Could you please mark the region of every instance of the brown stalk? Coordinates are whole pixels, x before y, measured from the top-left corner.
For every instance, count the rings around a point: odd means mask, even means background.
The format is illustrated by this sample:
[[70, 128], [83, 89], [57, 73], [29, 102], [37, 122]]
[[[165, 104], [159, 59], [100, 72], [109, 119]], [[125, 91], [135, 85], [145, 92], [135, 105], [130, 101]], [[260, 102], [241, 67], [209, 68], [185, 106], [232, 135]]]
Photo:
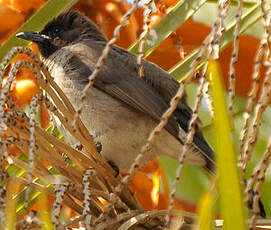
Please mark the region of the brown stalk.
[[244, 0], [239, 0], [238, 2], [238, 6], [236, 15], [235, 16], [236, 20], [236, 24], [234, 32], [233, 47], [233, 49], [231, 57], [229, 75], [229, 90], [228, 88], [229, 96], [228, 108], [229, 114], [232, 118], [233, 116], [233, 100], [235, 96], [235, 78], [236, 80], [235, 73], [235, 64], [237, 63], [238, 59], [239, 46], [240, 34], [240, 28], [242, 15], [243, 1]]
[[[39, 178], [45, 183], [50, 184], [55, 184], [57, 198], [55, 201], [52, 215], [52, 219], [55, 227], [61, 229], [65, 226], [58, 222], [59, 210], [62, 203], [69, 205], [80, 214], [84, 213], [85, 219], [87, 226], [91, 219], [96, 220], [98, 216], [103, 216], [107, 218], [114, 213], [118, 215], [125, 211], [129, 212], [130, 208], [142, 211], [141, 207], [137, 202], [130, 190], [126, 189], [118, 196], [112, 193], [113, 189], [118, 184], [118, 179], [114, 178], [111, 167], [105, 161], [96, 151], [92, 153], [91, 143], [87, 142], [87, 138], [92, 139], [87, 130], [82, 124], [79, 117], [76, 122], [79, 131], [72, 131], [72, 117], [69, 105], [65, 100], [58, 95], [62, 92], [59, 88], [55, 89], [50, 82], [52, 79], [46, 69], [36, 56], [30, 50], [23, 48], [17, 48], [12, 51], [9, 57], [15, 57], [14, 50], [30, 54], [37, 64], [37, 66], [25, 61], [16, 62], [13, 68], [12, 74], [7, 89], [3, 92], [7, 92], [19, 68], [25, 67], [31, 70], [35, 75], [40, 86], [53, 101], [55, 105], [44, 95], [39, 95], [33, 98], [31, 105], [30, 120], [24, 113], [17, 111], [15, 107], [8, 111], [3, 113], [2, 120], [8, 128], [6, 134], [10, 136], [19, 137], [17, 140], [13, 139], [12, 143], [16, 143], [17, 146], [29, 155], [31, 159], [30, 164], [25, 163], [12, 156], [8, 157], [16, 165], [26, 170], [31, 179], [26, 180], [22, 178], [16, 178], [22, 181], [30, 187], [35, 188], [48, 194], [53, 195], [52, 191], [40, 185], [36, 184], [32, 181], [34, 177]], [[73, 148], [69, 145], [41, 129], [35, 122], [35, 108], [38, 102], [45, 103], [52, 113], [59, 117], [66, 129], [70, 130], [72, 135], [77, 137], [81, 141], [85, 143], [84, 149], [88, 149], [91, 155], [87, 156], [83, 152]], [[82, 182], [83, 171], [89, 168], [91, 165], [97, 173], [84, 182], [83, 185], [91, 184], [91, 189], [89, 194], [83, 193]], [[52, 176], [35, 154], [37, 154], [48, 161], [63, 177]], [[65, 154], [78, 165], [74, 168], [61, 157], [60, 152]], [[110, 203], [108, 204], [113, 204], [111, 208], [107, 208], [107, 214], [98, 197], [102, 197]], [[69, 185], [69, 189], [57, 189], [64, 186], [67, 181]], [[6, 93], [2, 94], [9, 100]], [[28, 228], [30, 224], [23, 225]], [[40, 68], [44, 68], [42, 74]], [[84, 197], [87, 202], [83, 202]], [[84, 132], [88, 132], [87, 136]], [[98, 159], [102, 159], [101, 163]], [[82, 209], [81, 205], [85, 206]]]
[[242, 169], [243, 177], [244, 177], [246, 169], [246, 167], [252, 155], [253, 150], [256, 143], [259, 131], [259, 127], [261, 123], [263, 113], [269, 104], [270, 102], [270, 96], [271, 76], [271, 65], [266, 72], [266, 73], [262, 89], [261, 94], [259, 98], [259, 101], [256, 107], [254, 121], [253, 119], [252, 126], [252, 130], [248, 140], [245, 147], [244, 152], [242, 165]]
[[143, 32], [140, 34], [139, 39], [140, 42], [139, 43], [138, 55], [137, 62], [139, 66], [138, 75], [140, 77], [144, 77], [144, 68], [143, 63], [142, 61], [145, 53], [144, 50], [146, 42], [147, 36], [148, 36], [150, 31], [150, 27], [149, 26], [152, 12], [152, 8], [151, 4], [154, 3], [153, 0], [149, 0], [148, 2], [144, 4], [144, 11], [143, 28]]
[[[264, 26], [265, 30], [262, 40], [261, 38], [261, 43], [256, 54], [253, 69], [252, 80], [252, 84], [251, 89], [249, 93], [247, 107], [246, 106], [246, 111], [244, 114], [244, 119], [243, 126], [240, 139], [240, 151], [239, 166], [243, 163], [245, 155], [244, 150], [245, 152], [245, 145], [247, 141], [248, 134], [249, 128], [249, 123], [250, 119], [257, 96], [259, 85], [260, 70], [264, 62], [268, 56], [269, 55], [266, 55], [269, 49], [268, 45], [268, 41], [270, 34], [270, 30], [268, 30], [270, 23], [269, 26]], [[265, 15], [264, 12], [263, 15]]]

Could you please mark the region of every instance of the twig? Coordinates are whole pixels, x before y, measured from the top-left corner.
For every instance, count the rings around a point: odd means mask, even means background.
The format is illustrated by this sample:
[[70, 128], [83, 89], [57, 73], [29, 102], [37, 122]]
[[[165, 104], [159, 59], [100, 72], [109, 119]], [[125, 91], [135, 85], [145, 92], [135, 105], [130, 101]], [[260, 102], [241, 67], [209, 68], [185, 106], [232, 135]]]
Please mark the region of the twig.
[[233, 47], [233, 51], [231, 57], [229, 75], [229, 90], [228, 88], [229, 94], [228, 110], [230, 116], [233, 117], [233, 101], [235, 94], [235, 64], [237, 63], [238, 57], [239, 46], [240, 34], [240, 28], [242, 15], [243, 1], [244, 0], [239, 0], [238, 2], [238, 6], [236, 15], [235, 16], [236, 20], [236, 24], [234, 32]]
[[29, 200], [29, 195], [30, 191], [29, 189], [29, 185], [32, 181], [32, 175], [34, 168], [34, 156], [35, 138], [35, 129], [36, 121], [35, 123], [36, 118], [36, 114], [35, 112], [37, 105], [37, 101], [39, 100], [39, 96], [41, 95], [38, 94], [32, 98], [30, 105], [30, 114], [29, 129], [30, 133], [28, 154], [29, 162], [29, 168], [27, 171], [27, 176], [28, 184], [26, 187], [26, 191], [25, 208], [29, 207], [28, 206]]
[[51, 215], [51, 219], [53, 224], [55, 228], [55, 229], [59, 229], [63, 227], [61, 226], [60, 225], [59, 218], [61, 205], [63, 201], [64, 197], [65, 194], [69, 186], [69, 183], [66, 183], [62, 184], [57, 184], [55, 187], [56, 198], [53, 204], [52, 212]]
[[84, 197], [83, 206], [84, 204], [83, 215], [85, 219], [86, 229], [86, 230], [90, 230], [94, 228], [91, 227], [92, 223], [91, 225], [92, 216], [89, 214], [90, 210], [90, 184], [89, 179], [95, 172], [95, 170], [93, 169], [87, 169], [84, 174], [83, 177], [83, 191]]
[[146, 42], [146, 40], [148, 36], [150, 31], [150, 27], [149, 27], [152, 10], [151, 4], [153, 3], [153, 0], [149, 0], [148, 2], [144, 4], [144, 14], [143, 27], [143, 31], [140, 35], [139, 40], [140, 41], [139, 45], [137, 62], [139, 66], [138, 75], [140, 77], [144, 77], [144, 67], [142, 61], [142, 60], [144, 56], [144, 50]]
[[[243, 164], [244, 158], [244, 152], [245, 144], [247, 140], [249, 125], [249, 123], [250, 119], [257, 96], [259, 85], [260, 69], [263, 64], [264, 59], [268, 57], [267, 52], [271, 53], [268, 46], [269, 42], [268, 40], [270, 36], [270, 18], [268, 22], [264, 20], [265, 26], [264, 25], [265, 30], [264, 34], [261, 40], [261, 43], [256, 54], [254, 64], [252, 78], [252, 84], [251, 89], [249, 93], [247, 106], [246, 108], [246, 112], [244, 113], [244, 117], [243, 126], [240, 139], [240, 152], [239, 165]], [[261, 5], [263, 8], [263, 2], [262, 0]], [[264, 11], [262, 15], [265, 15]], [[265, 16], [262, 17], [265, 18]]]
[[256, 143], [257, 139], [262, 116], [263, 113], [268, 105], [270, 101], [270, 96], [271, 76], [271, 65], [267, 70], [265, 76], [264, 82], [262, 87], [261, 94], [259, 98], [259, 101], [256, 107], [255, 116], [252, 125], [252, 130], [248, 140], [244, 149], [244, 152], [242, 164], [242, 172], [243, 178], [245, 175], [246, 167], [252, 155], [253, 149]]
[[258, 181], [257, 186], [256, 184], [253, 200], [253, 215], [251, 219], [251, 223], [250, 225], [252, 229], [255, 229], [256, 225], [257, 218], [259, 215], [260, 211], [259, 207], [260, 191], [261, 187], [264, 182], [265, 176], [266, 171], [270, 161], [271, 153], [271, 138], [269, 138], [269, 141], [265, 152], [261, 160], [255, 168], [247, 184], [246, 191], [247, 195], [246, 199], [247, 201], [252, 199], [253, 193], [253, 185], [255, 184], [256, 180]]
[[167, 226], [170, 226], [170, 221], [171, 217], [169, 214], [172, 212], [174, 203], [175, 195], [177, 190], [177, 186], [180, 180], [182, 170], [186, 155], [188, 151], [190, 146], [192, 145], [195, 132], [195, 127], [198, 117], [198, 110], [199, 110], [203, 95], [203, 89], [206, 81], [206, 77], [201, 77], [200, 81], [200, 85], [198, 89], [197, 94], [196, 101], [194, 106], [192, 115], [191, 119], [189, 123], [188, 134], [185, 139], [184, 144], [180, 152], [178, 160], [179, 164], [176, 173], [175, 179], [172, 185], [172, 187], [170, 195], [170, 204], [168, 210], [167, 222]]

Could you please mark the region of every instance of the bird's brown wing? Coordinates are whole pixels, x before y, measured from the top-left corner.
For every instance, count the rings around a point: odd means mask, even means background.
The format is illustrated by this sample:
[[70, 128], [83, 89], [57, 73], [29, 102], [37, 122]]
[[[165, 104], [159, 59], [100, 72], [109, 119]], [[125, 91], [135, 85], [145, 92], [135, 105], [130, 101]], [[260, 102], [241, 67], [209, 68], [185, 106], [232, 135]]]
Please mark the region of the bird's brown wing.
[[[130, 54], [127, 56], [113, 50], [112, 50], [105, 62], [98, 76], [94, 82], [94, 86], [105, 92], [115, 98], [124, 102], [128, 106], [136, 110], [147, 114], [155, 120], [159, 121], [161, 117], [168, 107], [168, 103], [166, 101], [155, 89], [151, 84], [148, 84], [142, 79], [137, 76], [138, 65], [132, 61], [134, 57]], [[79, 75], [81, 84], [85, 84], [87, 81], [87, 77], [91, 74], [95, 67], [95, 65], [104, 47], [104, 43], [98, 42], [96, 43], [92, 42], [84, 46], [76, 46], [72, 51], [75, 55], [69, 60], [67, 60], [67, 66], [71, 71], [66, 75]], [[174, 116], [169, 119], [166, 129], [179, 140], [178, 131], [179, 129], [178, 124]]]
[[[138, 77], [138, 67], [136, 57], [130, 53], [118, 47], [113, 47], [104, 65], [94, 83], [94, 86], [105, 92], [115, 98], [122, 101], [133, 109], [147, 114], [155, 120], [159, 121], [164, 112], [168, 109], [170, 100], [176, 93], [180, 84], [167, 73], [154, 64], [144, 61], [144, 68], [145, 70], [143, 79]], [[170, 133], [182, 142], [179, 136], [179, 127], [186, 131], [187, 131], [192, 112], [183, 98], [178, 105], [178, 107], [170, 118], [165, 128]], [[209, 168], [213, 168], [213, 152], [205, 140], [197, 125], [194, 140], [195, 145], [204, 156], [205, 158]], [[88, 56], [87, 53], [91, 53], [96, 52], [98, 58], [104, 48], [105, 43], [98, 42], [96, 43], [92, 42], [87, 44], [87, 49], [82, 50], [77, 54]], [[94, 60], [92, 55], [92, 59], [88, 61], [85, 57], [84, 69], [80, 66], [81, 71], [85, 69], [85, 73], [81, 73], [80, 75], [85, 78], [90, 75], [94, 68], [94, 64], [98, 60]], [[78, 62], [82, 61], [82, 57], [78, 57]]]
[[[178, 82], [165, 71], [155, 64], [147, 61], [143, 60], [144, 68], [144, 76], [142, 80], [151, 86], [152, 90], [154, 89], [156, 93], [158, 93], [160, 97], [162, 97], [165, 102], [169, 105], [172, 98], [177, 93], [179, 86], [180, 86]], [[177, 119], [178, 116], [178, 122], [181, 122], [181, 126], [186, 132], [187, 130], [188, 122], [191, 118], [192, 112], [191, 108], [187, 105], [186, 100], [186, 94], [185, 92], [179, 103], [176, 110], [177, 111], [179, 110], [181, 113], [174, 114]], [[114, 53], [116, 53], [120, 55], [130, 61], [127, 61], [129, 67], [133, 67], [129, 69], [132, 69], [136, 71], [132, 74], [135, 78], [138, 74], [138, 69], [137, 58], [133, 55], [127, 51], [119, 47], [115, 46], [112, 49]], [[200, 124], [200, 120], [198, 120], [196, 124]]]
[[[159, 121], [164, 113], [167, 109], [168, 105], [161, 95], [156, 92], [151, 85], [147, 84], [141, 79], [136, 76], [137, 72], [129, 68], [129, 66], [123, 64], [119, 64], [116, 57], [109, 59], [114, 60], [111, 64], [110, 61], [106, 61], [105, 65], [102, 70], [100, 74], [95, 81], [94, 85], [98, 88], [112, 96], [122, 101], [126, 104], [134, 109], [142, 112], [151, 116], [154, 120]], [[169, 120], [166, 129], [174, 136], [179, 140], [178, 133], [178, 123], [173, 115]]]

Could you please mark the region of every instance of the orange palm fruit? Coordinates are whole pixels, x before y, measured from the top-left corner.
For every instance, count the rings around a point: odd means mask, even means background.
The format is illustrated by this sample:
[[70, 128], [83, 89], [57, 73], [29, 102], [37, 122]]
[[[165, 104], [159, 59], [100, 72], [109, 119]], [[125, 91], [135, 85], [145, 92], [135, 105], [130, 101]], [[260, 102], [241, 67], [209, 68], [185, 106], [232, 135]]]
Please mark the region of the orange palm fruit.
[[20, 24], [22, 24], [24, 20], [24, 16], [17, 10], [7, 6], [1, 6], [0, 9], [0, 22], [1, 20], [0, 27], [0, 32], [4, 33], [9, 31], [13, 29], [13, 28], [17, 28]]

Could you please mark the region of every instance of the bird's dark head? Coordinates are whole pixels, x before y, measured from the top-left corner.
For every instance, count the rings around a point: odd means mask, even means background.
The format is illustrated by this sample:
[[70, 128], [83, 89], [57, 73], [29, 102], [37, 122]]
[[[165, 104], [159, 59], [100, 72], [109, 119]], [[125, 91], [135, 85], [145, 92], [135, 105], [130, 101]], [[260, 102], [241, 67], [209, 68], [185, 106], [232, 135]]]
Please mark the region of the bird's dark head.
[[93, 22], [83, 15], [75, 11], [70, 11], [61, 14], [48, 23], [40, 32], [23, 32], [16, 34], [17, 37], [37, 43], [38, 46], [43, 57], [47, 58], [57, 50], [65, 46], [79, 42], [84, 40], [103, 41], [107, 41], [104, 35]]

